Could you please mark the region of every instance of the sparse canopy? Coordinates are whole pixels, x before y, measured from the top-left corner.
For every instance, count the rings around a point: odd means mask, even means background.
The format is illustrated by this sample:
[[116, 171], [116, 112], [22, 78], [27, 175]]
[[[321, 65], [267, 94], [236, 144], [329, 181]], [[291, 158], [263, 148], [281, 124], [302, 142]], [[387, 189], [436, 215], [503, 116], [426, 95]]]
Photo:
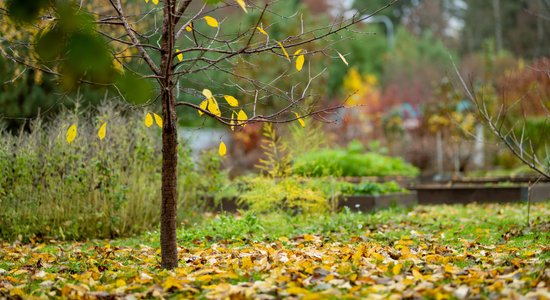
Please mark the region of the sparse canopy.
[[[127, 1], [123, 4], [121, 0], [97, 1], [26, 1], [8, 0], [2, 10], [4, 15], [8, 15], [11, 19], [2, 21], [3, 32], [8, 32], [1, 41], [1, 54], [24, 67], [55, 76], [66, 90], [70, 90], [83, 83], [103, 86], [114, 89], [128, 102], [143, 105], [161, 101], [163, 114], [146, 114], [145, 124], [150, 127], [154, 122], [162, 128], [163, 148], [162, 176], [161, 235], [162, 265], [165, 269], [177, 267], [176, 218], [177, 117], [176, 108], [180, 106], [195, 109], [201, 117], [208, 116], [232, 128], [245, 126], [249, 122], [265, 122], [280, 123], [296, 121], [305, 126], [304, 118], [333, 110], [343, 106], [323, 107], [305, 105], [310, 96], [308, 92], [314, 79], [325, 70], [313, 74], [307, 60], [314, 55], [322, 55], [347, 63], [344, 55], [328, 48], [316, 49], [309, 47], [313, 42], [334, 35], [371, 16], [359, 13], [347, 19], [337, 21], [318, 28], [305, 28], [301, 19], [301, 26], [285, 36], [271, 28], [278, 23], [302, 17], [299, 11], [288, 17], [277, 14], [276, 3], [263, 1], [173, 0]], [[288, 68], [268, 81], [242, 75], [242, 68], [258, 69], [271, 67], [246, 63], [249, 58], [257, 55], [271, 56], [273, 64], [288, 64]], [[230, 95], [214, 89], [214, 80], [208, 76], [213, 72], [229, 74], [233, 82], [222, 83], [237, 93]], [[275, 111], [260, 110], [260, 105], [268, 98], [274, 98], [280, 103]], [[77, 125], [73, 124], [67, 131], [67, 142], [71, 143], [77, 136]], [[181, 99], [180, 93], [189, 94], [200, 100], [199, 104]], [[295, 75], [301, 72], [307, 72], [305, 83], [296, 82]], [[107, 124], [103, 123], [97, 132], [101, 140], [106, 134]], [[283, 82], [292, 82], [290, 91], [278, 87]], [[219, 149], [220, 156], [226, 154], [226, 145], [221, 143]], [[391, 1], [379, 10], [391, 5]]]

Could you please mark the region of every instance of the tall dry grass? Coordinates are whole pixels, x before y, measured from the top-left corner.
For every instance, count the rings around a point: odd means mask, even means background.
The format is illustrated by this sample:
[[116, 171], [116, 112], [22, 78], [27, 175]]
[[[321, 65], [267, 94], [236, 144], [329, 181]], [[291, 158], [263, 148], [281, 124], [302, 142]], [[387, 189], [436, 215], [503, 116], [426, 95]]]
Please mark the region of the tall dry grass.
[[[31, 131], [14, 135], [4, 132], [0, 133], [0, 239], [44, 239], [48, 238], [67, 239], [110, 238], [135, 234], [156, 227], [159, 219], [161, 167], [161, 130], [155, 125], [148, 129], [143, 123], [144, 111], [131, 110], [111, 103], [105, 103], [93, 111], [79, 114], [65, 110], [53, 120], [46, 122], [40, 119], [34, 121], [31, 125]], [[190, 153], [179, 146], [180, 216], [188, 214], [201, 205], [201, 191], [197, 181], [201, 176], [190, 157]], [[69, 145], [65, 139], [66, 130], [73, 123], [78, 123], [78, 137]], [[108, 122], [106, 138], [100, 142], [97, 136], [97, 130], [103, 121]]]

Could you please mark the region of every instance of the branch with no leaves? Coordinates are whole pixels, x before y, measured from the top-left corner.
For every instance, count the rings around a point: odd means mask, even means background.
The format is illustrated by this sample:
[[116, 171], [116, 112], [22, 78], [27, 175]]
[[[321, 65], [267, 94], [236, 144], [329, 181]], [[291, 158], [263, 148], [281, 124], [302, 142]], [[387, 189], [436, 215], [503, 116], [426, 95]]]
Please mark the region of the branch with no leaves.
[[109, 1], [118, 14], [119, 18], [123, 25], [128, 35], [133, 42], [133, 46], [137, 47], [140, 54], [145, 61], [148, 65], [153, 73], [160, 76], [160, 70], [145, 49], [141, 44], [136, 36], [134, 31], [129, 24], [123, 12], [122, 6], [120, 0], [109, 0]]

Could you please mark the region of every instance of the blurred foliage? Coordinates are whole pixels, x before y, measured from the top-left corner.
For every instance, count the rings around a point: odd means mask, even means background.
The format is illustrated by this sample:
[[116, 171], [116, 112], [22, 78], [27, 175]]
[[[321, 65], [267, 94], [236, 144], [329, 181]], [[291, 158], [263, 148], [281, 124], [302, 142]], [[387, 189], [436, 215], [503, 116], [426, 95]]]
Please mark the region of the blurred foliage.
[[547, 75], [550, 70], [550, 57], [543, 57], [535, 60], [528, 66], [525, 66], [525, 62], [521, 60], [514, 60], [512, 64], [506, 68], [495, 78], [493, 83], [499, 98], [499, 105], [502, 104], [509, 108], [509, 113], [511, 117], [518, 118], [525, 115], [532, 116], [548, 116], [550, 109], [550, 77]]
[[[389, 17], [396, 28], [403, 27], [418, 36], [429, 30], [437, 37], [463, 55], [482, 51], [486, 42], [496, 43], [497, 23], [500, 24], [503, 50], [507, 50], [517, 56], [527, 58], [532, 58], [549, 55], [550, 43], [544, 34], [550, 31], [550, 24], [546, 17], [550, 11], [550, 4], [546, 1], [507, 1], [503, 0], [495, 1], [489, 1], [467, 0], [463, 1], [445, 0], [440, 1], [420, 0], [400, 0], [379, 14]], [[371, 1], [355, 0], [352, 6], [364, 15], [371, 13], [376, 9], [388, 3], [388, 0], [375, 0]], [[497, 1], [500, 9], [498, 14], [495, 10]], [[501, 16], [497, 21], [496, 14]]]
[[307, 126], [303, 127], [298, 124], [294, 124], [288, 127], [288, 132], [283, 136], [291, 147], [289, 147], [289, 151], [292, 156], [295, 156], [308, 151], [314, 151], [328, 146], [329, 140], [321, 122], [308, 122]]
[[329, 66], [328, 89], [329, 96], [343, 95], [341, 94], [350, 92], [344, 88], [344, 79], [351, 73], [350, 69], [353, 68], [362, 76], [369, 74], [379, 78], [381, 77], [385, 69], [385, 65], [389, 49], [385, 35], [379, 26], [375, 24], [357, 24], [354, 30], [344, 31], [341, 35], [341, 41], [335, 45], [335, 49], [344, 55], [350, 66], [349, 68], [338, 59], [333, 60]]
[[[526, 58], [534, 58], [540, 56], [546, 56], [550, 54], [550, 41], [545, 37], [545, 33], [550, 32], [550, 23], [545, 17], [550, 11], [550, 5], [544, 1], [510, 1], [500, 0], [500, 22], [502, 30], [502, 37], [503, 49], [511, 52], [516, 56]], [[467, 8], [463, 13], [464, 25], [461, 38], [462, 42], [459, 45], [463, 54], [481, 51], [488, 40], [492, 43], [495, 43], [495, 22], [494, 1], [466, 0]]]
[[51, 1], [48, 0], [21, 1], [15, 0], [6, 0], [6, 6], [7, 14], [13, 19], [17, 22], [24, 23], [31, 23], [37, 19], [41, 11], [47, 8]]
[[83, 85], [76, 90], [71, 92], [65, 91], [59, 87], [58, 82], [50, 75], [38, 70], [30, 69], [15, 65], [7, 60], [2, 56], [0, 56], [0, 82], [5, 83], [0, 85], [0, 106], [3, 108], [0, 111], [0, 128], [6, 129], [12, 133], [24, 126], [25, 130], [29, 130], [30, 122], [35, 118], [39, 116], [43, 118], [53, 118], [57, 113], [65, 108], [70, 109], [74, 108], [75, 104], [75, 97], [81, 103], [86, 105], [97, 106], [106, 95], [106, 90], [88, 85]]
[[304, 153], [294, 158], [293, 173], [305, 176], [355, 176], [359, 177], [368, 176], [415, 176], [419, 173], [418, 169], [402, 160], [404, 159], [386, 156], [373, 152], [365, 152], [364, 147], [360, 142], [353, 142], [349, 144], [347, 149], [325, 149]]
[[474, 133], [475, 125], [478, 122], [474, 106], [470, 101], [461, 97], [450, 81], [445, 78], [441, 82], [435, 89], [437, 100], [432, 102], [426, 106], [424, 111], [425, 115], [424, 123], [431, 133], [439, 132], [443, 132], [445, 136], [449, 135], [455, 142], [470, 136]]
[[452, 69], [451, 58], [458, 64], [458, 61], [451, 51], [440, 41], [434, 38], [430, 32], [426, 32], [419, 38], [401, 27], [396, 34], [396, 44], [394, 50], [388, 54], [383, 75], [381, 81], [385, 88], [382, 102], [387, 106], [391, 106], [398, 103], [409, 103], [413, 105], [418, 105], [434, 99], [433, 89], [433, 85], [439, 82]]
[[[406, 15], [409, 10], [414, 6], [413, 2], [416, 2], [413, 0], [401, 0], [396, 2], [388, 8], [379, 13], [382, 15], [389, 17], [395, 25], [399, 24]], [[374, 0], [370, 1], [358, 0], [354, 0], [352, 6], [354, 8], [361, 12], [362, 15], [366, 15], [373, 12], [377, 9], [385, 5], [391, 1], [385, 0]]]
[[343, 88], [349, 96], [351, 95], [346, 103], [349, 105], [366, 104], [371, 112], [380, 106], [380, 93], [378, 87], [378, 78], [374, 75], [368, 73], [362, 76], [355, 67], [351, 67], [348, 72], [343, 81]]
[[[2, 8], [4, 4], [8, 14], [0, 21], [0, 29], [3, 33], [0, 45], [7, 56], [0, 56], [0, 81], [4, 83], [1, 88], [0, 102], [5, 108], [0, 114], [5, 127], [13, 131], [29, 119], [36, 118], [39, 112], [43, 116], [57, 113], [64, 107], [72, 108], [75, 104], [69, 98], [77, 96], [80, 102], [96, 106], [104, 96], [108, 84], [116, 82], [120, 87], [112, 92], [121, 92], [129, 102], [142, 103], [151, 98], [151, 88], [148, 82], [124, 73], [120, 67], [120, 63], [116, 66], [111, 51], [115, 50], [129, 58], [129, 52], [118, 49], [111, 49], [103, 38], [96, 31], [94, 16], [86, 11], [92, 11], [95, 3], [85, 3], [86, 9], [79, 9], [70, 1], [9, 1], [0, 4]], [[134, 1], [129, 1], [128, 10], [132, 12], [136, 5], [131, 5]], [[13, 59], [28, 64], [13, 63]], [[38, 70], [29, 66], [44, 66]], [[128, 58], [120, 60], [128, 63]], [[81, 84], [85, 82], [93, 85]]]
[[[34, 37], [34, 49], [38, 57], [38, 61], [55, 72], [62, 74], [61, 84], [67, 89], [74, 89], [80, 80], [92, 81], [98, 83], [103, 84], [112, 82], [116, 73], [113, 69], [111, 64], [112, 58], [107, 44], [95, 30], [94, 19], [92, 15], [85, 12], [69, 2], [59, 2], [37, 1], [35, 5], [30, 5], [25, 1], [8, 1], [8, 16], [16, 22], [30, 22], [37, 18], [41, 11], [48, 10], [50, 18], [39, 20], [40, 26], [31, 29], [31, 33], [38, 29]], [[14, 27], [13, 30], [23, 30], [22, 28]], [[28, 57], [24, 57], [24, 61], [28, 61]]]

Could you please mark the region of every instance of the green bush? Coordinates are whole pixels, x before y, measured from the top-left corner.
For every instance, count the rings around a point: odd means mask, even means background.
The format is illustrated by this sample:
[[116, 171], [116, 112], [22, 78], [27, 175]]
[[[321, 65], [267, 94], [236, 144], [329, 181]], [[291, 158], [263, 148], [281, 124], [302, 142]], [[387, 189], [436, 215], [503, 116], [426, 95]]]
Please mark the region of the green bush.
[[408, 191], [400, 186], [394, 181], [392, 181], [381, 183], [367, 181], [361, 183], [355, 184], [351, 184], [343, 185], [341, 189], [341, 193], [345, 195], [372, 195], [374, 196], [391, 194], [398, 193], [407, 193]]
[[[47, 123], [37, 119], [32, 125], [31, 132], [21, 132], [17, 137], [4, 132], [0, 134], [0, 221], [0, 239], [44, 239], [48, 238], [67, 239], [110, 238], [134, 234], [157, 227], [159, 219], [161, 166], [161, 132], [159, 127], [146, 128], [143, 123], [144, 111], [131, 112], [127, 109], [105, 103], [93, 116], [89, 113], [79, 115], [66, 111]], [[179, 152], [179, 219], [186, 213], [191, 213], [204, 202], [198, 201], [214, 185], [219, 185], [224, 174], [212, 169], [217, 165], [208, 164], [209, 158], [205, 157], [197, 165], [191, 160], [190, 152], [180, 145]], [[78, 137], [69, 145], [65, 140], [66, 129], [73, 123], [78, 123]], [[99, 124], [104, 121], [108, 122], [106, 139], [100, 141], [96, 135]]]
[[417, 168], [407, 163], [403, 159], [396, 157], [391, 157], [373, 152], [365, 152], [355, 143], [350, 143], [349, 149], [324, 149], [316, 151], [307, 152], [294, 158], [293, 173], [304, 176], [352, 176], [356, 177], [371, 176], [405, 176], [414, 177], [420, 172]]

